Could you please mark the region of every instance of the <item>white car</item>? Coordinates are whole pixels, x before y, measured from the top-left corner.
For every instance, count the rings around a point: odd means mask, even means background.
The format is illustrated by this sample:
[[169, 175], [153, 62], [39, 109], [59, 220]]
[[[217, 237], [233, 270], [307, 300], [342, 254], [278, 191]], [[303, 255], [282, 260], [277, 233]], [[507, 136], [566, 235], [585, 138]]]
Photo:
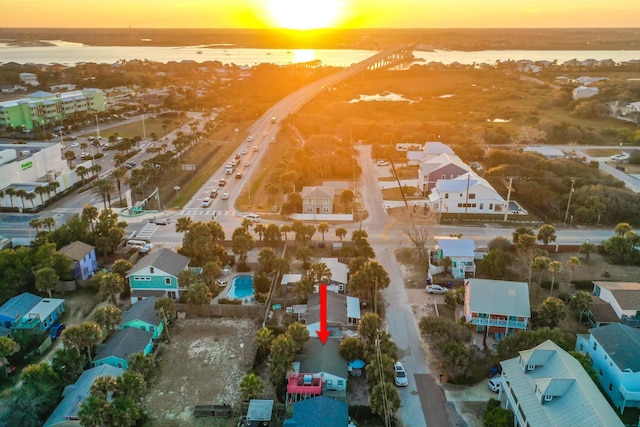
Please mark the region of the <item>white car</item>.
[[255, 152], [259, 151], [259, 147], [258, 146], [254, 146], [253, 149], [254, 153]]
[[245, 148], [246, 149], [242, 149], [241, 153], [242, 155], [246, 155], [248, 152], [249, 151]]
[[388, 166], [389, 164], [389, 162], [387, 161], [380, 160], [376, 162], [377, 166]]
[[447, 289], [441, 286], [437, 285], [430, 285], [425, 288], [425, 291], [430, 294], [444, 294], [447, 290]]
[[224, 193], [221, 195], [221, 199], [223, 200], [225, 200], [229, 199], [229, 193]]
[[249, 163], [248, 161], [244, 163], [244, 166], [245, 168], [250, 166], [250, 161]]
[[492, 378], [488, 381], [488, 387], [491, 391], [495, 392], [499, 392], [502, 386], [502, 378], [501, 376], [497, 376]]
[[260, 222], [260, 216], [256, 214], [248, 214], [243, 217], [246, 219], [248, 219], [256, 223]]
[[408, 378], [401, 362], [396, 362], [394, 366], [395, 373], [394, 382], [396, 386], [398, 386], [403, 387], [408, 385]]
[[79, 143], [75, 142], [71, 144], [70, 147], [70, 148], [74, 148], [79, 147]]
[[248, 143], [249, 142], [253, 141], [253, 136], [248, 136], [247, 139]]
[[629, 155], [624, 153], [620, 153], [612, 156], [609, 158], [613, 161], [624, 161], [629, 159], [630, 157]]
[[207, 197], [202, 201], [201, 206], [204, 207], [208, 207], [210, 206], [212, 202], [211, 198]]

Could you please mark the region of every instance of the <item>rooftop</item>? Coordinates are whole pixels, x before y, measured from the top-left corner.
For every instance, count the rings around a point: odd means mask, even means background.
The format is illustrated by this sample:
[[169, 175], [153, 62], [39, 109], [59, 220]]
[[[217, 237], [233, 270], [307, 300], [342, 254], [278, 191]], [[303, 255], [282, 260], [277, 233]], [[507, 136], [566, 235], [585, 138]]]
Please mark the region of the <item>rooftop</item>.
[[620, 370], [629, 370], [632, 372], [640, 372], [640, 335], [640, 329], [631, 327], [620, 323], [613, 323], [596, 328], [588, 329], [593, 338], [598, 342]]
[[508, 316], [520, 316], [531, 317], [529, 295], [529, 289], [526, 282], [519, 282], [471, 278], [467, 280], [468, 303], [470, 312], [497, 314]]

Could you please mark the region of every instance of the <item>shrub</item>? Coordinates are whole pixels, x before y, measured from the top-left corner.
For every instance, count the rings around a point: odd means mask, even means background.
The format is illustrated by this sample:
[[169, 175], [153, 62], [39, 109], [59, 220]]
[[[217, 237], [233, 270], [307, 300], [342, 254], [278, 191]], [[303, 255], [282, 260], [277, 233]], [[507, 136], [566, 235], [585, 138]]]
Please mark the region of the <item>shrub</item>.
[[219, 304], [237, 305], [241, 305], [242, 304], [242, 300], [238, 299], [234, 299], [220, 298], [218, 301]]
[[572, 285], [573, 284], [575, 289], [577, 290], [581, 290], [592, 291], [594, 286], [592, 281], [590, 280], [580, 280], [578, 281], [572, 281]]
[[249, 266], [245, 263], [239, 263], [237, 266], [237, 272], [248, 272], [251, 270]]

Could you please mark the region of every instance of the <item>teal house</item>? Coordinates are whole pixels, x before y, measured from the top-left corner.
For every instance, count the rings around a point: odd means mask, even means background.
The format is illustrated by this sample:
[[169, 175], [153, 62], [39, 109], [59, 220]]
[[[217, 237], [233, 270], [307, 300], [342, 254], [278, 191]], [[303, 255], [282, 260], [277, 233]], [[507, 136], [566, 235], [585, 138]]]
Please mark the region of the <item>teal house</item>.
[[150, 253], [138, 261], [138, 262], [130, 271], [127, 277], [131, 291], [131, 303], [135, 303], [151, 296], [161, 297], [166, 296], [176, 300], [180, 299], [182, 293], [186, 292], [186, 288], [180, 287], [177, 278], [180, 272], [188, 269], [190, 259], [167, 248], [163, 248], [155, 252]]
[[152, 332], [142, 330], [135, 328], [127, 328], [116, 331], [105, 343], [98, 346], [95, 357], [93, 361], [93, 367], [104, 365], [108, 365], [127, 370], [130, 357], [134, 354], [139, 353], [146, 355], [150, 354], [153, 349]]
[[130, 309], [122, 313], [122, 321], [120, 325], [120, 329], [135, 328], [151, 332], [153, 334], [152, 339], [157, 340], [161, 335], [165, 328], [164, 317], [162, 314], [155, 310], [156, 297], [152, 296], [152, 297], [145, 298], [141, 301], [134, 303]]

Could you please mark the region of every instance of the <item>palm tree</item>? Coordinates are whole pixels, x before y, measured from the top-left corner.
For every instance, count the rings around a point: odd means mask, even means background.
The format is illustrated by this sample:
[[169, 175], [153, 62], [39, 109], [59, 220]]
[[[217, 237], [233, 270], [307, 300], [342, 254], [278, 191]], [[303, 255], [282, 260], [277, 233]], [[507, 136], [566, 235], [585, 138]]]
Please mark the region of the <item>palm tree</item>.
[[23, 197], [25, 198], [31, 202], [33, 210], [34, 209], [35, 209], [34, 199], [38, 196], [33, 192], [29, 192]]
[[242, 379], [240, 385], [241, 396], [243, 401], [248, 401], [256, 398], [264, 393], [264, 383], [260, 376], [252, 372], [245, 375]]
[[578, 257], [572, 256], [567, 261], [567, 266], [568, 266], [570, 270], [569, 275], [569, 280], [568, 285], [570, 289], [572, 279], [572, 275], [576, 267], [577, 268], [580, 264], [580, 260]]
[[280, 227], [280, 229], [284, 237], [284, 240], [287, 241], [287, 233], [292, 231], [290, 226], [285, 224]]
[[113, 169], [111, 173], [112, 178], [116, 180], [117, 189], [118, 189], [119, 200], [120, 204], [122, 204], [121, 191], [121, 179], [125, 176], [127, 172], [125, 169], [119, 167], [114, 169]]
[[26, 190], [22, 189], [20, 189], [15, 192], [16, 196], [20, 197], [22, 206], [23, 211], [24, 209], [24, 199], [27, 194]]
[[266, 227], [262, 224], [257, 224], [255, 225], [254, 226], [254, 232], [256, 232], [259, 236], [259, 240], [262, 241], [263, 236], [266, 231]]
[[542, 280], [543, 274], [549, 267], [551, 261], [548, 257], [544, 256], [538, 256], [534, 258], [531, 268], [538, 273], [538, 286], [536, 290], [536, 296], [538, 295]]
[[98, 195], [102, 197], [104, 208], [107, 209], [107, 201], [109, 204], [109, 208], [111, 207], [111, 203], [110, 199], [111, 193], [114, 189], [113, 183], [107, 179], [99, 179], [95, 181], [93, 192]]
[[189, 217], [181, 217], [177, 219], [175, 228], [177, 233], [184, 233], [188, 232], [193, 224], [193, 220]]
[[90, 174], [90, 171], [86, 168], [83, 166], [78, 166], [76, 169], [76, 174], [80, 177], [82, 181], [82, 185], [84, 185], [86, 176]]
[[537, 240], [539, 240], [543, 242], [545, 246], [545, 250], [547, 250], [548, 243], [556, 241], [556, 231], [554, 226], [550, 224], [544, 224], [539, 228], [537, 236]]
[[347, 230], [346, 229], [342, 227], [338, 227], [335, 231], [335, 235], [340, 239], [341, 243], [343, 239], [347, 234]]
[[92, 232], [95, 232], [94, 225], [94, 221], [99, 217], [99, 213], [98, 209], [94, 206], [89, 205], [84, 207], [82, 211], [81, 218], [88, 221], [90, 225]]
[[11, 187], [10, 187], [5, 190], [5, 194], [9, 196], [10, 198], [10, 203], [12, 208], [14, 207], [13, 202], [13, 196], [17, 195], [16, 194], [16, 192], [15, 188]]
[[115, 273], [110, 272], [105, 274], [100, 277], [99, 281], [100, 291], [104, 294], [110, 295], [113, 306], [117, 306], [117, 299], [116, 295], [124, 290], [124, 281], [120, 275]]
[[42, 220], [38, 218], [34, 218], [29, 222], [29, 226], [36, 229], [36, 233], [39, 233], [39, 227], [43, 226], [44, 225]]
[[585, 254], [585, 258], [586, 262], [590, 262], [590, 254], [597, 251], [595, 250], [597, 249], [595, 244], [589, 241], [585, 241], [581, 246], [579, 250], [579, 252]]
[[56, 181], [53, 181], [48, 184], [47, 183], [47, 187], [52, 188], [50, 189], [54, 191], [54, 195], [57, 195], [57, 190], [60, 186], [60, 183]]
[[554, 295], [553, 294], [553, 290], [556, 276], [562, 269], [562, 263], [558, 261], [553, 261], [548, 264], [548, 269], [552, 276], [552, 280], [550, 290], [550, 296]]
[[40, 185], [35, 187], [34, 192], [40, 196], [41, 200], [41, 205], [44, 205], [43, 194], [48, 192], [46, 188], [44, 186]]
[[53, 226], [54, 227], [56, 224], [56, 220], [52, 217], [46, 217], [42, 219], [42, 222], [45, 227], [46, 226], [49, 231], [50, 233]]
[[312, 264], [308, 269], [307, 274], [312, 280], [316, 285], [330, 280], [332, 276], [331, 271], [325, 263], [321, 262], [317, 262]]
[[325, 222], [320, 222], [322, 223], [318, 224], [318, 233], [319, 231], [322, 235], [322, 240], [324, 243], [325, 237], [325, 233], [329, 231], [329, 224]]
[[95, 164], [89, 168], [92, 173], [93, 173], [94, 177], [98, 177], [101, 170], [102, 170], [102, 166], [98, 164]]

